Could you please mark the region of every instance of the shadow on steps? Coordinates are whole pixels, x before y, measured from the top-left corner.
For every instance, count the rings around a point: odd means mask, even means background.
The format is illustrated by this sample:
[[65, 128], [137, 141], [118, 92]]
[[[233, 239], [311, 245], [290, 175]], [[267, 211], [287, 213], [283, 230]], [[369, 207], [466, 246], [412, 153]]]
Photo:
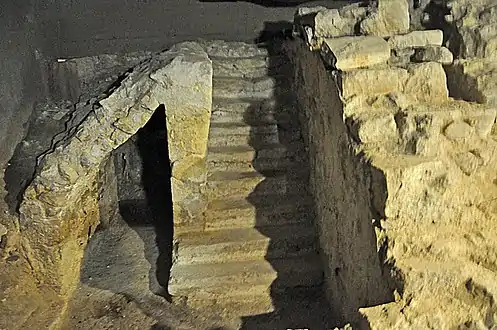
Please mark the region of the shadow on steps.
[[[271, 285], [270, 291], [274, 312], [264, 314], [242, 317], [242, 329], [331, 329], [338, 324], [324, 296], [322, 288], [323, 274], [319, 252], [317, 233], [314, 222], [314, 206], [308, 190], [309, 166], [302, 140], [295, 100], [291, 88], [291, 63], [281, 47], [290, 31], [284, 22], [267, 22], [265, 30], [256, 41], [265, 42], [269, 55], [268, 75], [276, 80], [276, 87], [271, 101], [272, 115], [278, 127], [278, 141], [286, 151], [286, 161], [275, 160], [270, 171], [260, 165], [260, 161], [254, 158], [253, 165], [254, 169], [266, 176], [265, 180], [259, 183], [247, 199], [256, 208], [256, 229], [270, 239], [265, 259], [277, 273], [277, 277]], [[275, 214], [269, 222], [266, 210], [270, 207], [277, 207], [274, 203], [289, 202], [294, 203], [289, 214]], [[246, 112], [245, 121], [256, 128], [258, 116], [264, 111], [259, 103], [255, 102]], [[256, 129], [251, 129], [250, 144], [255, 150], [265, 143]], [[275, 186], [271, 180], [274, 175], [282, 175], [282, 184]], [[289, 228], [296, 228], [293, 232]]]

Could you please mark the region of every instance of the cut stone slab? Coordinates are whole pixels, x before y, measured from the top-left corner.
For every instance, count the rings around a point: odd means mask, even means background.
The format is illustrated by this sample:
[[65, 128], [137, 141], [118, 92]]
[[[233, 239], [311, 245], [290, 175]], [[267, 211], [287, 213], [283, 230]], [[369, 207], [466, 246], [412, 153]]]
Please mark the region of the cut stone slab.
[[443, 32], [440, 30], [426, 30], [422, 31], [413, 31], [413, 32], [401, 35], [395, 35], [388, 39], [388, 42], [392, 49], [413, 48], [427, 47], [431, 45], [436, 46], [441, 46], [443, 42]]
[[410, 24], [409, 5], [408, 0], [378, 0], [378, 8], [363, 20], [360, 24], [360, 30], [361, 34], [385, 37], [408, 32]]
[[323, 40], [321, 51], [326, 62], [337, 69], [342, 71], [373, 66], [379, 64], [386, 63], [390, 57], [390, 48], [387, 42], [382, 38], [374, 36], [363, 36], [359, 37], [351, 37], [331, 38]]
[[416, 50], [413, 59], [417, 62], [437, 62], [443, 64], [451, 64], [453, 61], [453, 55], [449, 49], [445, 47], [441, 46], [429, 46], [417, 49]]

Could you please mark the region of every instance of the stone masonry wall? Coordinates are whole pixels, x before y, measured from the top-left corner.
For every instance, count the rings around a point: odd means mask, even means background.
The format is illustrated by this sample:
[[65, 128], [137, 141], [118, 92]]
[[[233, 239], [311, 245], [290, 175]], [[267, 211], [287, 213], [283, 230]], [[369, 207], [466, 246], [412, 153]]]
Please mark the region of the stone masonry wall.
[[212, 97], [212, 63], [201, 46], [192, 42], [180, 44], [142, 63], [126, 74], [113, 89], [93, 103], [93, 109], [81, 122], [67, 129], [65, 138], [60, 141], [51, 152], [45, 155], [32, 182], [25, 191], [20, 209], [20, 229], [23, 249], [39, 283], [54, 290], [62, 299], [67, 299], [78, 282], [80, 265], [86, 243], [99, 223], [102, 212], [106, 213], [115, 201], [110, 197], [106, 207], [99, 206], [99, 195], [116, 195], [98, 186], [107, 182], [107, 189], [112, 188], [112, 183], [99, 173], [100, 169], [104, 170], [111, 165], [108, 161], [109, 154], [133, 135], [147, 122], [159, 105], [164, 104], [166, 109], [169, 155], [173, 170], [172, 179], [173, 203], [175, 227], [185, 230], [199, 225], [202, 202], [201, 189], [205, 174], [204, 161], [206, 154]]
[[[328, 296], [333, 309], [358, 328], [389, 329], [447, 329], [466, 328], [491, 329], [497, 325], [497, 309], [495, 302], [497, 291], [497, 245], [494, 238], [497, 233], [497, 189], [495, 171], [497, 164], [495, 130], [496, 109], [492, 105], [491, 96], [495, 89], [480, 86], [495, 86], [493, 73], [465, 80], [450, 72], [466, 65], [468, 59], [460, 60], [471, 48], [461, 26], [471, 26], [471, 31], [492, 31], [482, 19], [495, 20], [495, 5], [482, 0], [487, 6], [477, 8], [465, 0], [437, 1], [424, 5], [427, 13], [416, 12], [408, 0], [380, 0], [372, 6], [356, 4], [337, 10], [319, 8], [300, 8], [296, 15], [295, 32], [306, 40], [292, 42], [295, 76], [303, 125], [308, 128], [307, 141], [311, 163], [312, 188], [317, 205], [321, 244], [327, 269]], [[453, 65], [453, 53], [443, 45], [454, 36], [439, 29], [412, 31], [412, 27], [427, 28], [426, 24], [411, 24], [411, 12], [426, 23], [444, 4], [451, 8], [456, 30], [462, 37], [464, 53], [455, 53], [457, 60]], [[474, 54], [483, 58], [468, 64], [475, 72], [494, 71], [488, 50], [493, 44], [493, 38], [480, 38]], [[378, 293], [391, 290], [393, 300], [367, 300], [373, 289], [367, 285], [375, 285]], [[376, 234], [376, 250], [367, 242], [373, 230]], [[456, 91], [479, 91], [466, 97]], [[458, 18], [457, 13], [463, 13], [467, 20]], [[354, 313], [357, 307], [364, 319]], [[355, 270], [347, 274], [342, 268]], [[379, 259], [380, 271], [374, 266]]]

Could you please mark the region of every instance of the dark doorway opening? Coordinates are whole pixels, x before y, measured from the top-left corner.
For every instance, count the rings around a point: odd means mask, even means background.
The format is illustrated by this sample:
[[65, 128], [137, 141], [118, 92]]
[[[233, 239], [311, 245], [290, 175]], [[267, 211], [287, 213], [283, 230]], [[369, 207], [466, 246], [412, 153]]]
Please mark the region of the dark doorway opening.
[[171, 170], [168, 151], [165, 106], [159, 106], [146, 125], [120, 147], [113, 151], [105, 165], [101, 167], [100, 184], [100, 206], [101, 222], [86, 249], [81, 274], [81, 282], [92, 288], [126, 295], [135, 300], [153, 296], [160, 296], [170, 300], [167, 288], [172, 259], [173, 216], [172, 212], [171, 177]]
[[173, 219], [171, 185], [171, 168], [169, 158], [165, 108], [162, 104], [154, 113], [146, 125], [138, 131], [132, 144], [119, 155], [115, 156], [116, 169], [122, 176], [118, 185], [119, 205], [119, 212], [123, 220], [132, 228], [153, 228], [155, 239], [151, 238], [149, 234], [150, 230], [144, 232], [137, 230], [143, 240], [145, 247], [145, 255], [151, 266], [149, 277], [151, 291], [168, 299], [167, 287], [172, 260]]

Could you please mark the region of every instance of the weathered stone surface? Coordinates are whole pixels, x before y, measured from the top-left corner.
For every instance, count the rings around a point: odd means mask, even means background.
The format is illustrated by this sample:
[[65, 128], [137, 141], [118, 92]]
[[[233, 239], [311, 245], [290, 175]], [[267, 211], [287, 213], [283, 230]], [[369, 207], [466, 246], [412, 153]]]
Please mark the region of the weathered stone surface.
[[361, 95], [366, 96], [377, 96], [381, 94], [395, 93], [402, 93], [408, 98], [408, 102], [421, 103], [427, 102], [442, 103], [448, 100], [448, 93], [446, 85], [446, 77], [442, 66], [438, 63], [430, 62], [431, 63], [412, 64], [408, 65], [407, 69], [399, 68], [373, 69], [364, 69], [344, 72], [340, 74], [342, 95], [345, 100], [349, 101], [353, 98]]
[[400, 66], [404, 67], [408, 64], [411, 63], [411, 59], [414, 54], [415, 54], [415, 50], [411, 48], [406, 48], [402, 49], [396, 49], [391, 52], [391, 56], [388, 62], [388, 64], [396, 66]]
[[457, 58], [470, 58], [477, 57], [481, 58], [488, 57], [497, 58], [497, 11], [494, 0], [479, 0], [475, 1], [461, 0], [452, 0], [447, 3], [450, 9], [450, 18], [449, 23], [452, 29], [448, 39], [449, 48], [453, 51]]
[[346, 36], [350, 36], [355, 35], [355, 28], [359, 21], [365, 17], [367, 10], [365, 7], [361, 7], [356, 4], [354, 5], [346, 6], [340, 9], [329, 9], [318, 12], [314, 18], [314, 23], [313, 27], [315, 36], [319, 38], [326, 38]]
[[[495, 169], [497, 144], [490, 135], [495, 122], [496, 110], [488, 106], [448, 99], [443, 65], [433, 62], [409, 65], [404, 68], [354, 70], [337, 75], [343, 98], [339, 98], [334, 88], [333, 76], [322, 73], [323, 67], [317, 58], [303, 47], [295, 60], [297, 64], [295, 85], [299, 92], [299, 105], [306, 113], [301, 122], [309, 129], [307, 139], [311, 160], [312, 189], [315, 193], [320, 226], [322, 251], [330, 251], [325, 263], [343, 278], [349, 274], [340, 266], [355, 258], [361, 258], [363, 254], [349, 255], [354, 247], [334, 246], [334, 234], [348, 231], [347, 224], [331, 220], [342, 210], [330, 205], [330, 200], [341, 193], [337, 190], [325, 198], [327, 190], [320, 182], [338, 181], [348, 177], [364, 178], [363, 185], [350, 181], [347, 186], [354, 186], [355, 205], [360, 205], [364, 186], [368, 187], [368, 208], [374, 211], [370, 218], [374, 219], [377, 248], [380, 254], [390, 299], [378, 302], [378, 307], [361, 308], [360, 312], [367, 317], [367, 324], [353, 324], [358, 327], [369, 326], [374, 329], [448, 329], [483, 324], [497, 312], [492, 302], [497, 293], [497, 279], [494, 236], [497, 205], [497, 189], [495, 185]], [[336, 276], [329, 276], [329, 301], [344, 313], [367, 293], [362, 287], [355, 287], [353, 297], [340, 294], [345, 286], [350, 288], [357, 284], [352, 280], [342, 280], [335, 286]], [[346, 154], [340, 154], [338, 165], [332, 151], [341, 147], [357, 156], [355, 165], [349, 167]], [[360, 166], [362, 154], [371, 164], [371, 168]], [[351, 144], [341, 140], [343, 135], [355, 133], [359, 136], [349, 136]], [[374, 272], [370, 270], [369, 282], [374, 279]], [[338, 204], [349, 203], [345, 196]], [[341, 124], [347, 122], [347, 134]], [[344, 109], [344, 113], [328, 109]], [[393, 83], [383, 77], [392, 77]], [[347, 261], [340, 258], [348, 254]]]
[[497, 105], [497, 61], [491, 58], [485, 59], [457, 60], [451, 65], [446, 67], [448, 82], [448, 86], [451, 96], [474, 102], [484, 103], [492, 105]]
[[339, 70], [345, 71], [348, 70], [373, 66], [379, 64], [386, 63], [390, 56], [390, 48], [385, 40], [379, 37], [371, 36], [366, 37], [343, 37], [339, 38], [325, 39], [322, 45], [322, 53], [325, 60], [328, 64]]
[[383, 115], [361, 116], [358, 120], [358, 124], [357, 135], [360, 141], [365, 144], [383, 142], [397, 139], [398, 135], [396, 122], [393, 114], [386, 114], [388, 115]]
[[440, 30], [425, 30], [423, 31], [414, 31], [407, 34], [399, 35], [395, 35], [388, 39], [388, 42], [392, 49], [396, 49], [409, 48], [424, 47], [432, 45], [435, 46], [441, 46], [443, 41], [443, 32]]
[[450, 50], [445, 47], [437, 46], [428, 46], [420, 49], [416, 49], [414, 57], [413, 56], [414, 61], [421, 62], [437, 62], [443, 64], [451, 64], [453, 61], [453, 55]]
[[386, 37], [394, 35], [408, 32], [410, 24], [409, 8], [409, 4], [407, 0], [380, 0], [378, 3], [378, 7], [369, 14], [360, 24], [360, 33], [367, 35], [373, 35], [382, 37]]
[[[388, 289], [378, 268], [378, 261], [371, 219], [375, 217], [371, 213], [369, 190], [370, 186], [365, 163], [359, 163], [348, 142], [348, 128], [340, 111], [343, 107], [339, 94], [332, 77], [326, 70], [319, 54], [309, 52], [305, 43], [295, 44], [292, 55], [296, 72], [294, 86], [300, 108], [306, 113], [302, 115], [304, 139], [308, 143], [311, 166], [310, 170], [311, 190], [315, 197], [319, 234], [325, 269], [326, 294], [334, 310], [351, 322], [359, 306], [378, 304], [390, 299]], [[345, 72], [342, 77], [343, 81], [341, 86], [346, 98], [362, 92], [386, 92], [400, 88], [407, 75], [405, 70], [386, 69], [384, 70], [357, 70]], [[374, 133], [379, 129], [372, 124], [370, 128]], [[348, 237], [347, 241], [341, 241], [338, 237]], [[342, 217], [347, 217], [348, 221], [341, 221]]]
[[[187, 180], [185, 172], [191, 174], [198, 180], [203, 176], [196, 171], [187, 171], [198, 166], [198, 158], [205, 158], [212, 97], [212, 65], [203, 48], [196, 43], [186, 42], [175, 46], [168, 51], [160, 54], [134, 68], [117, 86], [95, 104], [93, 112], [51, 153], [45, 156], [38, 174], [26, 191], [20, 209], [22, 221], [21, 230], [29, 261], [37, 273], [38, 280], [50, 286], [63, 297], [71, 293], [78, 277], [82, 255], [88, 236], [92, 234], [99, 222], [98, 187], [98, 170], [111, 151], [123, 143], [149, 120], [152, 114], [160, 104], [165, 104], [169, 139], [170, 160], [174, 163], [181, 164], [185, 171], [176, 171], [181, 180]], [[184, 201], [174, 199], [173, 204], [185, 205]]]
[[441, 64], [432, 62], [427, 63], [413, 64], [408, 66], [409, 77], [406, 83], [403, 91], [406, 94], [412, 95], [416, 101], [421, 102], [419, 103], [426, 102], [441, 103], [448, 100], [447, 80], [444, 69]]
[[474, 131], [474, 129], [467, 123], [463, 121], [452, 122], [445, 130], [444, 133], [446, 137], [452, 140], [456, 140], [465, 139], [469, 137]]
[[369, 69], [349, 71], [341, 74], [341, 85], [342, 95], [344, 99], [349, 99], [358, 95], [371, 95], [384, 94], [397, 91], [402, 91], [405, 84], [409, 76], [407, 70], [396, 68], [388, 68], [386, 69]]

